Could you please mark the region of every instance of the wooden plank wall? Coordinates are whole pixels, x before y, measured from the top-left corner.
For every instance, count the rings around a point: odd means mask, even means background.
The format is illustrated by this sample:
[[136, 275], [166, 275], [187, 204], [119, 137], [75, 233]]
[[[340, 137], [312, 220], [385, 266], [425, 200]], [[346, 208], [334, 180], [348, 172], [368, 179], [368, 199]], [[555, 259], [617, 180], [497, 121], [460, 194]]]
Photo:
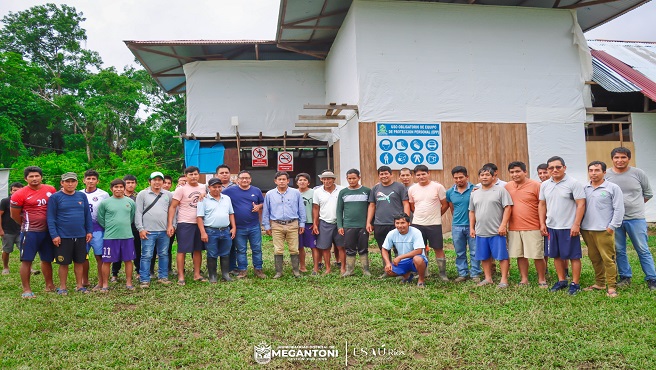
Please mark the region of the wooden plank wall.
[[620, 141], [587, 141], [586, 145], [587, 163], [597, 160], [602, 161], [609, 167], [612, 167], [612, 163], [610, 155], [613, 148], [623, 146], [631, 150], [632, 156], [630, 163], [631, 166], [635, 166], [635, 146], [633, 142], [625, 142], [620, 143]]
[[[518, 160], [528, 164], [528, 146], [526, 130], [526, 123], [482, 123], [442, 122], [442, 150], [444, 170], [434, 170], [430, 172], [432, 180], [441, 182], [447, 189], [454, 184], [450, 171], [453, 167], [460, 165], [464, 166], [468, 169], [471, 182], [477, 183], [477, 171], [484, 164], [490, 162], [497, 164], [500, 171], [499, 177], [504, 180], [509, 181], [507, 166], [510, 162]], [[362, 183], [369, 187], [378, 182], [376, 162], [376, 151], [375, 122], [361, 122], [359, 126], [360, 144], [360, 163], [362, 175]], [[444, 231], [450, 231], [450, 215], [443, 220]], [[394, 171], [395, 180], [398, 180], [398, 171]]]

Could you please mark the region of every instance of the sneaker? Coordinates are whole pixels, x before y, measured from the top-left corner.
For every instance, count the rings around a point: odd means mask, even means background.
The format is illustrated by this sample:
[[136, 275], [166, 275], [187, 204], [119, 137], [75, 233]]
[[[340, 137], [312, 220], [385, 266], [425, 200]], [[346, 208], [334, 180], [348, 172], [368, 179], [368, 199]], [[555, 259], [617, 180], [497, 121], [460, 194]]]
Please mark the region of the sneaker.
[[408, 277], [407, 279], [402, 279], [402, 283], [412, 283], [412, 282], [414, 278], [414, 274], [411, 273]]
[[173, 283], [167, 278], [161, 278], [163, 279], [159, 279], [156, 281], [160, 284], [167, 285], [169, 285]]
[[581, 290], [580, 285], [573, 282], [569, 285], [568, 295], [575, 295]]
[[550, 292], [554, 292], [567, 288], [568, 284], [568, 281], [566, 280], [562, 280], [564, 281], [559, 281], [553, 285], [551, 289], [550, 288]]
[[110, 281], [108, 282], [114, 283], [118, 282], [118, 277], [116, 276], [111, 276]]
[[239, 274], [239, 270], [235, 270], [237, 269], [229, 271], [229, 275], [236, 276]]
[[473, 276], [475, 277], [471, 277], [471, 278], [474, 283], [478, 283], [481, 282], [481, 278], [478, 276]]
[[8, 269], [3, 269], [2, 271], [2, 275], [6, 275], [10, 274], [10, 270]]
[[140, 284], [140, 288], [148, 288], [150, 287], [150, 283], [148, 282], [141, 282]]
[[458, 276], [454, 281], [455, 283], [459, 283], [467, 281], [469, 278], [469, 276]]
[[619, 281], [617, 283], [617, 287], [626, 287], [630, 285], [631, 283], [631, 278], [629, 277], [620, 277]]
[[236, 277], [239, 279], [242, 279], [247, 277], [247, 272], [245, 269], [244, 271], [240, 271]]
[[656, 280], [649, 280], [647, 283], [649, 290], [656, 290]]
[[31, 270], [31, 274], [34, 275], [38, 275], [42, 272], [40, 270], [32, 269]]

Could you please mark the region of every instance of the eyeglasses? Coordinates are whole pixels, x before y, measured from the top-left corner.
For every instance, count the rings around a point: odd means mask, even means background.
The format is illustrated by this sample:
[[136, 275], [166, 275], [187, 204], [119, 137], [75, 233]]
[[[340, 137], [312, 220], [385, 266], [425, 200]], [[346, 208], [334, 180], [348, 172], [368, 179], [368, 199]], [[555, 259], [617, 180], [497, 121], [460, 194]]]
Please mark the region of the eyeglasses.
[[562, 166], [551, 166], [546, 169], [551, 170], [557, 169], [555, 170], [560, 170], [565, 166], [560, 165]]

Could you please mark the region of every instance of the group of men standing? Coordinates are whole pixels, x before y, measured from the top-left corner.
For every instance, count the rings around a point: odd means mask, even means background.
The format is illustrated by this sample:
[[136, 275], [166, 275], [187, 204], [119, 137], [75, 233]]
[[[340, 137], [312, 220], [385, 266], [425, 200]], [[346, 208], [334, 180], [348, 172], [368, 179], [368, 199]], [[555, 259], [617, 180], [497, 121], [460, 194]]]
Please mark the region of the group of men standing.
[[[511, 180], [508, 184], [498, 178], [498, 167], [490, 162], [477, 171], [479, 184], [471, 183], [467, 169], [459, 165], [450, 170], [455, 184], [448, 189], [431, 179], [428, 167], [421, 165], [401, 173], [402, 182], [394, 182], [389, 166], [378, 167], [378, 183], [371, 189], [361, 184], [360, 172], [355, 168], [346, 172], [347, 187], [335, 185], [336, 175], [328, 169], [319, 175], [322, 185], [310, 189], [311, 175], [302, 172], [295, 177], [298, 189], [290, 187], [288, 172], [275, 173], [275, 188], [264, 194], [252, 184], [250, 171], [240, 171], [234, 184], [230, 179], [230, 169], [222, 164], [206, 186], [199, 183], [199, 168], [187, 167], [174, 192], [170, 192], [173, 179], [155, 171], [149, 177], [149, 187], [135, 194], [136, 178], [130, 175], [110, 182], [111, 195], [98, 188], [99, 174], [91, 169], [84, 174], [85, 190], [77, 191], [78, 175], [70, 172], [61, 176], [60, 190], [42, 183], [42, 169], [30, 166], [23, 171], [27, 186], [13, 183], [10, 207], [7, 199], [1, 202], [4, 274], [9, 273], [8, 256], [15, 244], [20, 244], [23, 298], [34, 298], [30, 285], [31, 264], [38, 252], [47, 289], [66, 296], [69, 264], [74, 263], [76, 292], [109, 291], [108, 283], [116, 278], [121, 262], [125, 264], [127, 290], [133, 290], [133, 262], [141, 288], [150, 287], [155, 255], [160, 260], [156, 277], [159, 284], [171, 285], [171, 245], [177, 236], [177, 284], [185, 285], [185, 255], [192, 254], [194, 281], [208, 281], [201, 273], [202, 250], [207, 250], [207, 269], [210, 282], [224, 281], [248, 276], [247, 247], [250, 243], [255, 277], [264, 278], [261, 229], [273, 237], [275, 278], [283, 277], [283, 254], [287, 246], [295, 278], [306, 272], [304, 247], [312, 249], [313, 275], [319, 274], [322, 264], [330, 274], [332, 249], [342, 277], [353, 276], [358, 254], [364, 276], [369, 276], [368, 240], [371, 233], [381, 251], [384, 268], [383, 276], [399, 276], [408, 284], [417, 274], [419, 287], [424, 287], [428, 268], [428, 248], [433, 249], [440, 280], [448, 281], [441, 217], [450, 209], [452, 213], [452, 233], [458, 276], [455, 283], [472, 279], [480, 286], [491, 284], [498, 260], [501, 276], [498, 288], [507, 288], [511, 257], [517, 259], [521, 286], [529, 285], [529, 259], [535, 264], [539, 288], [547, 288], [547, 258], [553, 258], [558, 279], [550, 291], [565, 289], [572, 295], [580, 292], [581, 237], [585, 240], [595, 273], [595, 283], [584, 290], [605, 290], [609, 297], [617, 296], [617, 286], [628, 285], [633, 277], [626, 253], [626, 234], [635, 246], [649, 289], [656, 289], [656, 270], [648, 247], [644, 203], [653, 196], [646, 173], [629, 165], [631, 151], [620, 146], [611, 152], [613, 167], [609, 170], [604, 162], [594, 161], [588, 165], [589, 182], [584, 185], [566, 174], [565, 160], [555, 155], [537, 168], [540, 182], [530, 179], [526, 165], [518, 160], [507, 165]], [[90, 289], [88, 254], [92, 249], [98, 265], [98, 284]], [[58, 263], [59, 287], [54, 286], [51, 261]], [[571, 283], [567, 277], [571, 264]]]

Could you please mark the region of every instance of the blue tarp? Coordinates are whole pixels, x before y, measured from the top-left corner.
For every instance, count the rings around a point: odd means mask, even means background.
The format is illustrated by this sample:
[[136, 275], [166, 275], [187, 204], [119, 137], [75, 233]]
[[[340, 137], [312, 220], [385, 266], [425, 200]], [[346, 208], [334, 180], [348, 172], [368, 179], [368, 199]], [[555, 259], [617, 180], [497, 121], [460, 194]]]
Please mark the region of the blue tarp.
[[225, 149], [223, 143], [218, 143], [210, 147], [200, 147], [200, 141], [196, 140], [184, 140], [185, 160], [186, 166], [194, 166], [199, 167], [200, 173], [209, 174], [215, 173], [216, 167], [219, 165], [224, 163], [224, 155]]

